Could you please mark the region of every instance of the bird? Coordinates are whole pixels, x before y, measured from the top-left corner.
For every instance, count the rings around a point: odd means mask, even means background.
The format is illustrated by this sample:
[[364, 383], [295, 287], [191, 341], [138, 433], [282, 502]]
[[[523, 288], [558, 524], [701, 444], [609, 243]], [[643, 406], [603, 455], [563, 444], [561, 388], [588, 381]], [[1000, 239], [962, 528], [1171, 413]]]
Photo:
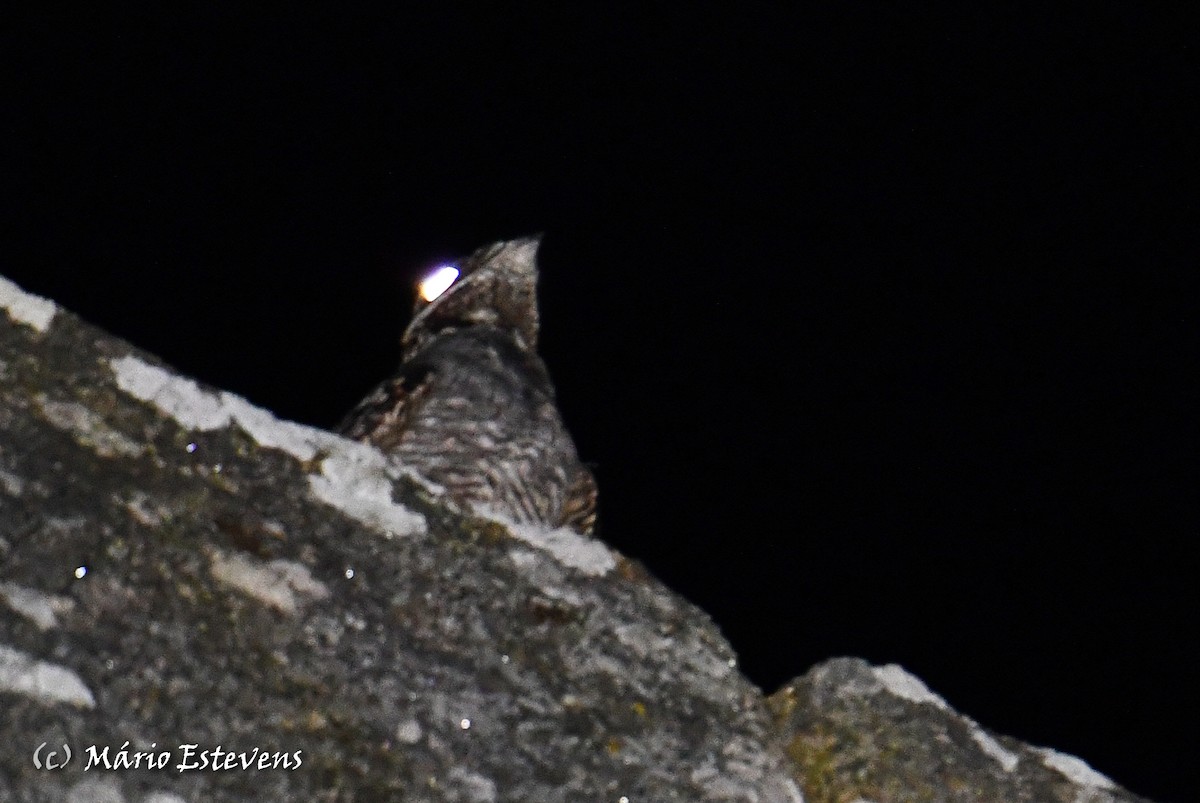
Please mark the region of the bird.
[[401, 338], [402, 359], [398, 370], [366, 396], [334, 430], [343, 436], [372, 445], [441, 488], [462, 510], [548, 528], [567, 528], [583, 535], [594, 534], [598, 493], [594, 475], [582, 461], [557, 407], [555, 389], [537, 349], [539, 326], [537, 295], [539, 236], [497, 242], [479, 249], [462, 261], [437, 267], [418, 285], [412, 318]]

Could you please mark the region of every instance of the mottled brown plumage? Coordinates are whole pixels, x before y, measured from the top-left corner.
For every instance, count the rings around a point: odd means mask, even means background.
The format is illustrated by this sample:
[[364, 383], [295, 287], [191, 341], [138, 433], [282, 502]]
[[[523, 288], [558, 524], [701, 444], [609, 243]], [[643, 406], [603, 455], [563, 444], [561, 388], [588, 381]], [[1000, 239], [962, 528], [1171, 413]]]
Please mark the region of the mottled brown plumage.
[[463, 508], [527, 523], [567, 527], [590, 535], [595, 524], [596, 488], [591, 472], [582, 464], [557, 409], [553, 385], [536, 348], [538, 334], [536, 237], [493, 244], [480, 250], [459, 265], [460, 276], [449, 289], [429, 303], [418, 298], [413, 320], [402, 337], [403, 357], [399, 371], [365, 398], [337, 428], [344, 436], [374, 444], [444, 489]]

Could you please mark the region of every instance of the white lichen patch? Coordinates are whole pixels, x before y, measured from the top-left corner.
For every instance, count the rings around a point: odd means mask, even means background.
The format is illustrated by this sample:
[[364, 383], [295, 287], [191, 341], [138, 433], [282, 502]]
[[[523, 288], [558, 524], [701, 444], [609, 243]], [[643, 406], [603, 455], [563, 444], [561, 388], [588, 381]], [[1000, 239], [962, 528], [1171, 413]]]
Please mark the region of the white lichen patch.
[[67, 703], [90, 709], [95, 706], [95, 698], [78, 675], [63, 666], [40, 661], [25, 653], [4, 645], [0, 645], [0, 690], [24, 695], [48, 703]]
[[26, 292], [9, 280], [0, 275], [0, 306], [6, 310], [8, 315], [13, 321], [28, 325], [40, 332], [46, 332], [58, 308], [55, 303], [45, 298]]
[[155, 501], [153, 497], [141, 491], [134, 491], [128, 499], [114, 498], [118, 505], [124, 507], [137, 522], [148, 527], [156, 527], [160, 525], [171, 517], [171, 511]]
[[1111, 779], [1095, 770], [1082, 760], [1076, 757], [1047, 748], [1036, 748], [1044, 765], [1060, 773], [1078, 786], [1090, 789], [1107, 790], [1115, 789], [1116, 785]]
[[314, 496], [364, 524], [392, 535], [409, 535], [423, 533], [427, 527], [424, 517], [395, 502], [392, 496], [393, 482], [397, 475], [380, 452], [370, 447], [338, 438], [338, 451], [327, 455], [321, 464], [321, 474], [309, 476], [309, 487]]
[[331, 433], [276, 418], [268, 412], [229, 392], [211, 392], [204, 390], [195, 382], [128, 354], [111, 362], [118, 388], [145, 402], [149, 402], [186, 429], [206, 432], [237, 424], [261, 445], [282, 450], [299, 460], [312, 460], [319, 450], [341, 440]]
[[[786, 795], [788, 803], [805, 803], [803, 795], [800, 789], [793, 779], [787, 778], [782, 783], [782, 792]], [[861, 803], [869, 803], [867, 800]]]
[[410, 745], [416, 744], [422, 738], [422, 729], [419, 722], [414, 719], [408, 719], [398, 724], [395, 732], [397, 740], [403, 744]]
[[209, 393], [192, 381], [130, 355], [111, 361], [118, 388], [138, 399], [152, 404], [188, 430], [210, 431], [237, 424], [260, 445], [281, 450], [302, 461], [311, 461], [319, 454], [323, 455], [320, 474], [309, 476], [310, 489], [317, 498], [365, 524], [392, 534], [406, 535], [423, 532], [426, 525], [423, 517], [392, 500], [392, 481], [404, 470], [389, 464], [378, 451], [322, 430], [278, 419], [269, 412], [254, 406], [241, 397], [226, 392]]
[[44, 529], [52, 533], [62, 535], [70, 535], [87, 529], [90, 525], [89, 521], [82, 515], [66, 516], [47, 515], [44, 521]]
[[997, 761], [1006, 772], [1013, 772], [1019, 764], [1019, 756], [1003, 747], [999, 742], [980, 728], [975, 722], [968, 720], [969, 733], [971, 737], [985, 754]]
[[196, 381], [175, 375], [163, 368], [149, 364], [131, 355], [110, 361], [118, 388], [142, 401], [149, 402], [188, 430], [209, 431], [224, 428], [236, 423], [262, 446], [280, 449], [302, 461], [312, 460], [319, 450], [341, 440], [331, 433], [292, 422], [279, 420], [269, 412], [251, 404], [243, 398], [227, 392], [211, 393], [200, 388]]
[[653, 661], [667, 663], [679, 667], [687, 676], [692, 678], [697, 693], [707, 694], [711, 692], [719, 696], [722, 692], [705, 685], [710, 680], [720, 681], [729, 676], [735, 663], [718, 653], [716, 645], [707, 644], [696, 637], [696, 632], [683, 632], [663, 633], [645, 624], [628, 623], [615, 626], [614, 634], [638, 661]]
[[110, 361], [117, 385], [121, 390], [139, 399], [150, 403], [188, 429], [206, 431], [228, 426], [231, 422], [230, 414], [218, 396], [204, 391], [192, 380], [177, 376], [160, 367], [152, 365], [132, 355], [127, 355]]
[[45, 394], [39, 394], [33, 398], [45, 419], [53, 426], [74, 436], [78, 442], [90, 448], [103, 457], [111, 458], [121, 456], [135, 457], [143, 453], [143, 447], [109, 426], [100, 415], [79, 403], [59, 401], [48, 398]]
[[515, 548], [508, 551], [509, 558], [518, 569], [526, 573], [535, 571], [542, 562], [538, 553], [522, 548]]
[[582, 598], [573, 588], [576, 584], [571, 581], [567, 568], [543, 551], [516, 546], [509, 549], [507, 553], [514, 566], [526, 580], [538, 588], [547, 599], [556, 602], [560, 602], [572, 608], [580, 608], [583, 604]]
[[614, 632], [619, 641], [631, 650], [638, 659], [647, 659], [653, 656], [666, 654], [675, 648], [676, 644], [674, 639], [660, 634], [647, 625], [639, 623], [629, 623], [619, 625], [615, 628]]
[[[455, 766], [450, 769], [448, 775], [451, 785], [456, 787], [459, 794], [458, 799], [469, 801], [473, 803], [494, 803], [499, 799], [495, 783], [490, 779], [478, 773], [467, 770], [461, 767]], [[462, 797], [464, 793], [466, 797]]]
[[47, 630], [58, 626], [57, 614], [69, 612], [74, 606], [74, 602], [71, 598], [49, 595], [36, 590], [3, 581], [0, 585], [0, 600], [14, 611], [30, 620], [41, 630]]
[[539, 589], [549, 599], [577, 609], [584, 605], [583, 597], [578, 593], [563, 566], [543, 551], [527, 549], [523, 547], [515, 547], [508, 550], [508, 557], [525, 578]]
[[616, 567], [616, 560], [612, 552], [602, 543], [565, 528], [548, 529], [536, 525], [514, 522], [491, 516], [496, 520], [505, 525], [511, 534], [519, 540], [546, 552], [563, 565], [591, 576], [602, 576]]
[[164, 792], [153, 792], [141, 799], [140, 803], [187, 803], [185, 799], [172, 793]]
[[25, 481], [20, 477], [3, 469], [0, 469], [0, 489], [6, 494], [13, 497], [18, 497], [22, 495], [25, 488]]
[[932, 692], [921, 680], [909, 673], [897, 664], [889, 664], [881, 667], [872, 667], [873, 674], [882, 684], [884, 688], [894, 696], [916, 703], [930, 703], [943, 710], [950, 710], [943, 698]]
[[743, 735], [735, 735], [724, 743], [718, 754], [706, 756], [689, 775], [691, 782], [705, 790], [704, 799], [769, 801], [773, 803], [804, 803], [799, 790], [778, 768], [758, 741]]
[[279, 449], [292, 455], [301, 460], [310, 460], [322, 449], [336, 448], [343, 441], [337, 436], [322, 430], [293, 422], [280, 420], [268, 411], [253, 405], [241, 397], [222, 391], [220, 397], [231, 419], [254, 438], [261, 446]]
[[731, 779], [724, 777], [723, 767], [709, 757], [690, 772], [689, 780], [694, 784], [702, 786], [717, 799], [735, 799], [739, 792], [745, 791]]
[[240, 591], [290, 615], [295, 614], [299, 608], [299, 597], [311, 600], [326, 599], [330, 594], [329, 589], [322, 583], [312, 577], [307, 567], [296, 562], [280, 559], [267, 563], [241, 555], [216, 552], [211, 557], [211, 571], [217, 581]]
[[[724, 657], [711, 646], [699, 639], [695, 633], [690, 633], [683, 636], [683, 644], [678, 650], [683, 664], [689, 667], [689, 672], [698, 680], [706, 677], [713, 680], [722, 681], [732, 673], [737, 664], [736, 657]], [[713, 686], [713, 691], [719, 693], [717, 687]]]
[[89, 778], [75, 784], [66, 795], [65, 803], [128, 803], [126, 799], [115, 782], [108, 779]]
[[989, 735], [974, 721], [953, 711], [942, 697], [933, 692], [919, 679], [896, 664], [890, 664], [880, 667], [871, 667], [872, 674], [880, 685], [880, 689], [863, 690], [867, 693], [875, 693], [880, 690], [884, 690], [896, 697], [918, 704], [930, 704], [941, 710], [953, 713], [965, 724], [972, 739], [986, 755], [997, 761], [1006, 772], [1013, 772], [1019, 763], [1019, 755], [1007, 750], [995, 739]]

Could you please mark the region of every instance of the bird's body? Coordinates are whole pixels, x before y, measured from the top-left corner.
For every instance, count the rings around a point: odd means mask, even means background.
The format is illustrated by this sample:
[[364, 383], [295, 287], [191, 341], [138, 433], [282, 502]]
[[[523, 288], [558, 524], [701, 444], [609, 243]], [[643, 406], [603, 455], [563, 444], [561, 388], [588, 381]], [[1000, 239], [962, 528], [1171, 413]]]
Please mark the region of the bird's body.
[[435, 483], [464, 508], [517, 521], [592, 532], [597, 491], [590, 471], [582, 464], [557, 409], [554, 390], [545, 366], [536, 352], [536, 240], [518, 240], [483, 248], [464, 263], [458, 284], [419, 308], [404, 337], [404, 359], [398, 372], [364, 399], [337, 429], [347, 437], [371, 443]]

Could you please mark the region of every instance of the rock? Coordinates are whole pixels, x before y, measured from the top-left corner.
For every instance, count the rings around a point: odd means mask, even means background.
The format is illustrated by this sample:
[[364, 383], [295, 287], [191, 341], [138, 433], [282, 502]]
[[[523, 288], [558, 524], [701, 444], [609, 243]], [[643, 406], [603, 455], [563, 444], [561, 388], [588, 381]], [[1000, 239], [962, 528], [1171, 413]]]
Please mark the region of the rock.
[[233, 395], [180, 376], [153, 358], [0, 278], [0, 707], [0, 800], [177, 803], [187, 800], [624, 801], [743, 801], [785, 803], [832, 801], [1138, 801], [1077, 759], [989, 734], [898, 668], [843, 658], [818, 666], [768, 700], [736, 670], [736, 657], [709, 618], [624, 556], [568, 530], [546, 531], [458, 514], [440, 502], [438, 490], [372, 449], [274, 416]]
[[0, 502], [0, 730], [0, 799], [11, 801], [275, 800], [544, 801], [605, 800], [799, 801], [781, 749], [773, 749], [770, 715], [760, 692], [736, 672], [734, 654], [708, 617], [602, 543], [565, 531], [512, 533], [502, 523], [459, 515], [439, 506], [436, 493], [373, 450], [319, 430], [279, 420], [238, 397], [202, 386], [5, 280], [0, 290]]
[[867, 801], [876, 803], [1005, 801], [1009, 803], [1124, 803], [1143, 800], [1127, 792], [1077, 758], [994, 734], [953, 710], [918, 679], [896, 665], [872, 666], [856, 658], [839, 658], [818, 665], [770, 698], [788, 751], [801, 778], [808, 803]]

